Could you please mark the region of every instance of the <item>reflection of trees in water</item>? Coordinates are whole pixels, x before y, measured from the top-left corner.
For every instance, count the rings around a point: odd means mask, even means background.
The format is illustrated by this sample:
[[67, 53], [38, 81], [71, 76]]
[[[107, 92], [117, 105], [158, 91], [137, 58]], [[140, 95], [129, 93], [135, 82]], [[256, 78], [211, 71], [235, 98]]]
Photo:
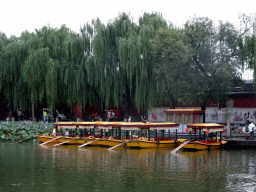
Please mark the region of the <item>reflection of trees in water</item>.
[[[133, 149], [118, 149], [113, 152], [108, 151], [107, 148], [93, 147], [89, 147], [77, 150], [77, 146], [65, 146], [57, 148], [45, 148], [40, 149], [44, 164], [52, 160], [52, 167], [48, 170], [53, 169], [56, 177], [56, 185], [72, 185], [68, 179], [75, 177], [72, 181], [74, 185], [86, 185], [92, 190], [114, 189], [119, 188], [130, 191], [141, 189], [159, 190], [157, 186], [161, 186], [164, 191], [179, 185], [178, 189], [185, 191], [189, 189], [209, 190], [210, 185], [212, 190], [219, 191], [226, 189], [236, 191], [235, 189], [245, 189], [246, 184], [246, 180], [241, 177], [246, 177], [251, 182], [255, 182], [255, 166], [254, 153], [237, 151], [213, 150], [209, 151], [187, 152], [182, 151], [175, 155], [170, 153], [172, 149], [143, 149], [139, 150]], [[68, 175], [66, 179], [58, 179], [61, 175]], [[41, 174], [41, 178], [46, 179], [48, 174]], [[251, 188], [255, 184], [250, 184]]]

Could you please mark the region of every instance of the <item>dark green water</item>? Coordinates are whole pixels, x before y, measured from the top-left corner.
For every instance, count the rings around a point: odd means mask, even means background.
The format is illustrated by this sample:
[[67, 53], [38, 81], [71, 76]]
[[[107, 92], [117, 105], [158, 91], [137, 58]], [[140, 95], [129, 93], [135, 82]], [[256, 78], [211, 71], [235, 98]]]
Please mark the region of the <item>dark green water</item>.
[[147, 150], [119, 149], [114, 152], [108, 151], [107, 148], [94, 147], [90, 147], [79, 149], [75, 146], [61, 146], [57, 147], [47, 146], [39, 146], [38, 142], [32, 141], [27, 143], [21, 144], [5, 142], [0, 143], [0, 191], [101, 191], [116, 191], [120, 192], [125, 191], [152, 191], [156, 192], [165, 191], [253, 191], [256, 187], [256, 150], [251, 149], [229, 150], [221, 150], [197, 152], [180, 152], [176, 155], [170, 154], [171, 149], [159, 150]]

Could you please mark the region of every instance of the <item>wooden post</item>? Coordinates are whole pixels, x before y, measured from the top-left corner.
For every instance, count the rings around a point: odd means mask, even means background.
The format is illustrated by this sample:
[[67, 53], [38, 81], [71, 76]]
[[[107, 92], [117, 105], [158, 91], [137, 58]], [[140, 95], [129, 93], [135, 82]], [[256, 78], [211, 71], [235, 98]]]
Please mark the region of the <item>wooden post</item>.
[[222, 132], [220, 132], [220, 142], [222, 139]]
[[189, 131], [189, 140], [191, 140], [191, 131]]
[[150, 129], [148, 129], [148, 141], [150, 141]]
[[101, 139], [103, 136], [103, 129], [101, 129]]
[[201, 129], [199, 129], [199, 140], [201, 140]]
[[118, 131], [119, 129], [119, 134], [118, 138], [121, 139], [121, 128], [119, 126]]

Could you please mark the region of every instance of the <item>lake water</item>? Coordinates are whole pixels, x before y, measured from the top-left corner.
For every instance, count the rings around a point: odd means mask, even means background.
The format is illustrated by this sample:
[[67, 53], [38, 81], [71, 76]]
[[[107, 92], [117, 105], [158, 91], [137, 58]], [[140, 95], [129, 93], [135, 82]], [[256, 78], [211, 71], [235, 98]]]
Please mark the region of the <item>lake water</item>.
[[106, 148], [96, 147], [77, 148], [77, 146], [61, 146], [57, 147], [47, 146], [39, 146], [38, 141], [30, 141], [22, 144], [6, 142], [0, 142], [0, 191], [90, 191], [116, 191], [120, 192], [125, 191], [158, 191], [248, 191], [253, 191], [256, 187], [256, 150], [252, 149], [226, 150], [217, 150], [197, 152], [189, 152], [179, 151], [177, 155], [170, 154], [172, 149], [144, 149], [140, 150], [132, 149], [116, 149], [114, 153]]

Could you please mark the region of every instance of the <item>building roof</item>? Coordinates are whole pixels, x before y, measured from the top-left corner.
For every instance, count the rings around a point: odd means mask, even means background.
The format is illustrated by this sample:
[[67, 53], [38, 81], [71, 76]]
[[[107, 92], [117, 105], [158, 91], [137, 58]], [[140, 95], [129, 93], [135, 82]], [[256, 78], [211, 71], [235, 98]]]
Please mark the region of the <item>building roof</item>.
[[196, 114], [203, 113], [205, 112], [199, 109], [169, 109], [165, 111], [164, 112], [164, 113], [169, 114]]

